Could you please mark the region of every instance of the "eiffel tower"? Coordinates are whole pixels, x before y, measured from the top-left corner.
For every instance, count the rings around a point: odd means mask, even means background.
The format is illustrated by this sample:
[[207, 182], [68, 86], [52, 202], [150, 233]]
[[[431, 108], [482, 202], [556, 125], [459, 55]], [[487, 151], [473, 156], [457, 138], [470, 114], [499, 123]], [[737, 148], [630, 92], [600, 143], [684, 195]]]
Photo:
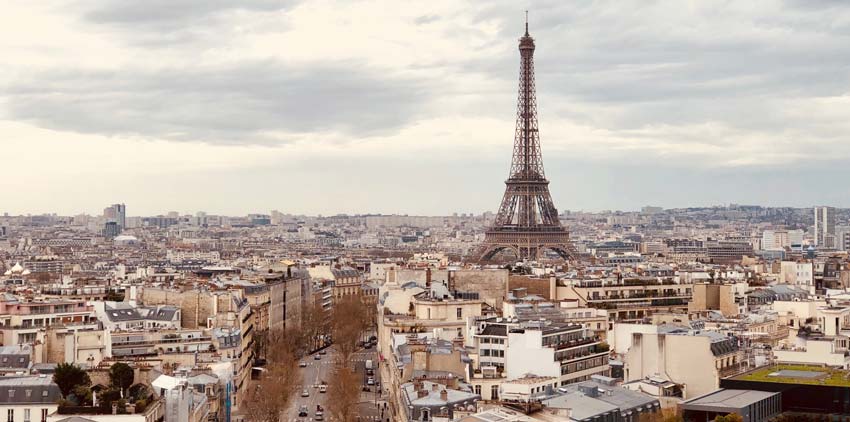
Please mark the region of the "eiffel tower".
[[544, 249], [550, 249], [566, 259], [575, 254], [568, 232], [560, 223], [557, 210], [551, 198], [543, 166], [538, 127], [533, 58], [535, 47], [534, 39], [529, 35], [526, 16], [525, 33], [519, 41], [519, 50], [521, 58], [517, 118], [512, 161], [509, 177], [505, 182], [506, 188], [495, 222], [486, 232], [485, 239], [478, 252], [478, 260], [487, 262], [500, 252], [510, 252], [521, 260], [537, 260]]

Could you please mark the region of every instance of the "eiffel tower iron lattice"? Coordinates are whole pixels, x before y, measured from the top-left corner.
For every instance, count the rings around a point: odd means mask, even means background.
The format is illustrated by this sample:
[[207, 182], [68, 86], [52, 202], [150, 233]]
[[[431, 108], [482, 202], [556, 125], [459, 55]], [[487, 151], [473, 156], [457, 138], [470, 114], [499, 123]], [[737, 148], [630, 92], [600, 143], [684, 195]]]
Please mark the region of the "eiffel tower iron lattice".
[[521, 59], [517, 116], [512, 161], [509, 177], [505, 182], [506, 188], [495, 222], [485, 233], [485, 239], [477, 253], [479, 261], [488, 261], [501, 251], [510, 251], [519, 259], [539, 259], [543, 249], [550, 249], [566, 259], [575, 254], [568, 232], [560, 223], [557, 210], [551, 198], [543, 166], [538, 127], [533, 58], [535, 47], [534, 39], [529, 35], [527, 19], [525, 35], [518, 41]]

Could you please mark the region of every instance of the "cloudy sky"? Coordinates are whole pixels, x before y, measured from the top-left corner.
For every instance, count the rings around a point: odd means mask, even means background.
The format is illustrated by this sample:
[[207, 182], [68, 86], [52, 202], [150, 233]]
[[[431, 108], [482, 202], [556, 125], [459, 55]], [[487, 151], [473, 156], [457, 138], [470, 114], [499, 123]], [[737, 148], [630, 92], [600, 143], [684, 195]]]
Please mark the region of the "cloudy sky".
[[524, 9], [529, 9], [531, 32], [537, 41], [536, 64], [542, 148], [555, 206], [570, 210], [635, 209], [648, 204], [670, 207], [736, 203], [795, 206], [850, 204], [850, 3], [824, 0], [744, 1], [536, 1], [532, 2], [256, 0], [6, 1], [0, 20], [0, 156], [2, 163], [0, 213], [96, 212], [111, 202], [126, 202], [131, 216], [171, 211], [237, 214], [272, 211], [319, 214], [376, 212], [426, 214], [493, 211], [498, 205], [510, 162], [518, 70], [517, 40], [522, 32]]

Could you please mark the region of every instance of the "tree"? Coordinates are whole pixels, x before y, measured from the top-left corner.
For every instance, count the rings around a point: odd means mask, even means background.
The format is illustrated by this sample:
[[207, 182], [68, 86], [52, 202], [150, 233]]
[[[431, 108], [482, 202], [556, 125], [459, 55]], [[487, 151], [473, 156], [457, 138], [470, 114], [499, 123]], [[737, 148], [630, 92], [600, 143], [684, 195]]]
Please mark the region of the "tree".
[[306, 341], [306, 345], [310, 351], [314, 350], [320, 346], [319, 339], [323, 336], [329, 333], [329, 323], [327, 313], [320, 303], [313, 301], [304, 308], [302, 314], [300, 327]]
[[724, 416], [717, 416], [714, 420], [714, 422], [743, 422], [743, 418], [739, 415], [735, 413], [731, 413]]
[[328, 392], [329, 399], [328, 409], [334, 421], [342, 422], [353, 422], [357, 415], [360, 390], [357, 388], [360, 384], [356, 374], [350, 366], [340, 362], [337, 362], [334, 372], [334, 382], [329, 385]]
[[127, 363], [117, 362], [110, 367], [109, 374], [110, 381], [112, 386], [123, 391], [127, 390], [134, 383], [134, 371]]
[[298, 382], [299, 372], [295, 370], [294, 365], [287, 366], [269, 365], [263, 373], [261, 379], [251, 384], [247, 400], [248, 405], [244, 407], [247, 415], [247, 420], [261, 422], [281, 422], [281, 417], [287, 409], [295, 390], [295, 386]]
[[288, 329], [284, 330], [270, 330], [266, 338], [266, 352], [268, 363], [260, 379], [249, 387], [248, 400], [250, 404], [246, 409], [248, 420], [262, 422], [279, 422], [281, 416], [286, 410], [295, 391], [295, 385], [299, 385], [301, 373], [295, 364], [307, 347], [304, 341], [305, 335], [303, 331], [298, 329]]
[[376, 312], [370, 312], [371, 306], [362, 302], [358, 296], [348, 296], [340, 299], [334, 306], [333, 317], [331, 321], [331, 330], [337, 350], [339, 359], [344, 362], [348, 362], [353, 354], [357, 349], [357, 345], [366, 330], [371, 328]]
[[91, 385], [91, 381], [88, 373], [76, 365], [68, 363], [62, 363], [58, 364], [53, 376], [53, 380], [59, 387], [64, 397], [70, 396], [76, 386], [83, 386], [87, 387]]

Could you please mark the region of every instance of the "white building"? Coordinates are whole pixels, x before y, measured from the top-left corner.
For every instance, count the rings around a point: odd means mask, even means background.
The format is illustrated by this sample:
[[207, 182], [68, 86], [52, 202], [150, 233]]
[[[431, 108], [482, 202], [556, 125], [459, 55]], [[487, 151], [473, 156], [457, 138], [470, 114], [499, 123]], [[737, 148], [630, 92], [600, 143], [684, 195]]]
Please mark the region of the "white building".
[[31, 422], [45, 421], [48, 415], [56, 412], [58, 408], [58, 402], [62, 398], [60, 388], [49, 377], [41, 375], [39, 376], [17, 377], [0, 377], [0, 417], [11, 422], [22, 421]]

